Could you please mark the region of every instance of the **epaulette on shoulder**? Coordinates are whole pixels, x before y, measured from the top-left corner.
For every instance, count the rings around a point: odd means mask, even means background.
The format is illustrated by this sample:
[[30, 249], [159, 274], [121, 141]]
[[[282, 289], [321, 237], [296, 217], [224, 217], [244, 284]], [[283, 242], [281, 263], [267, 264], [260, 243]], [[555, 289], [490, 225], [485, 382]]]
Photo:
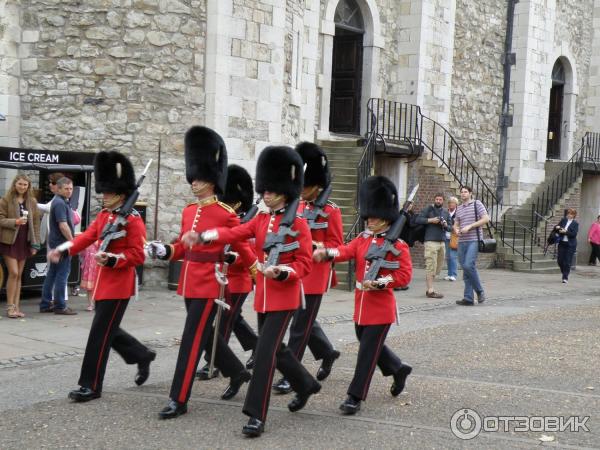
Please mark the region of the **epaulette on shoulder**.
[[225, 203], [218, 201], [218, 205], [222, 207], [224, 209], [231, 213], [236, 214], [235, 210], [231, 207]]
[[365, 238], [371, 238], [372, 236], [372, 234], [365, 231], [363, 231], [362, 233], [361, 231], [360, 237]]
[[330, 200], [328, 200], [327, 203], [330, 207], [331, 206], [336, 209], [339, 209], [339, 206], [337, 204]]

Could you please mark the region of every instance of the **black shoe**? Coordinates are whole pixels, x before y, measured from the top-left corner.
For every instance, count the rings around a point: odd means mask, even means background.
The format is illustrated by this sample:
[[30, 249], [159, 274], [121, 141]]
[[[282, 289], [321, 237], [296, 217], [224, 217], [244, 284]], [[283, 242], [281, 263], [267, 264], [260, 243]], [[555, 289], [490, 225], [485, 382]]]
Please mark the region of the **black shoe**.
[[147, 359], [148, 360], [138, 363], [138, 370], [134, 380], [136, 385], [140, 386], [146, 382], [149, 376], [150, 372], [149, 370], [151, 362], [155, 360], [157, 354], [153, 351], [149, 351], [150, 355]]
[[246, 365], [246, 369], [251, 370], [253, 369], [255, 365], [254, 352], [253, 352], [250, 357], [247, 361], [245, 367]]
[[91, 400], [96, 399], [101, 397], [101, 393], [85, 387], [80, 387], [78, 390], [74, 390], [69, 393], [67, 397], [75, 402], [86, 402]]
[[474, 304], [474, 302], [466, 300], [467, 299], [460, 299], [462, 300], [457, 300], [456, 303], [458, 305], [469, 306], [473, 306]]
[[273, 385], [273, 390], [278, 394], [282, 395], [290, 393], [292, 390], [292, 388], [289, 382], [289, 381], [284, 378], [281, 378], [278, 382]]
[[52, 313], [54, 312], [54, 308], [53, 306], [49, 306], [51, 307], [41, 308], [40, 307], [39, 312], [42, 313]]
[[159, 412], [159, 419], [170, 419], [175, 418], [186, 413], [187, 413], [187, 403], [181, 403], [171, 400], [170, 399], [168, 405]]
[[361, 404], [361, 400], [349, 394], [344, 402], [340, 405], [339, 409], [341, 410], [344, 415], [353, 415], [360, 410]]
[[303, 393], [297, 393], [293, 400], [288, 404], [288, 409], [292, 412], [296, 412], [302, 409], [306, 404], [311, 395], [318, 393], [321, 389], [321, 386], [316, 380], [312, 387], [307, 391]]
[[247, 382], [251, 379], [251, 375], [248, 371], [244, 370], [238, 375], [230, 380], [230, 383], [223, 393], [221, 397], [224, 400], [228, 400], [234, 397], [238, 392], [240, 388], [243, 384]]
[[477, 299], [480, 304], [485, 302], [486, 298], [484, 291], [477, 293]]
[[247, 424], [243, 426], [242, 433], [249, 437], [259, 437], [264, 431], [264, 422], [256, 418], [251, 417]]
[[331, 356], [327, 357], [328, 358], [323, 358], [320, 368], [319, 368], [316, 376], [317, 380], [321, 381], [326, 379], [330, 374], [334, 361], [339, 358], [340, 352], [335, 349]]
[[214, 369], [212, 375], [213, 376], [210, 376], [209, 371], [209, 365], [207, 362], [201, 369], [196, 372], [196, 377], [201, 380], [207, 380], [213, 378], [215, 378], [219, 376], [219, 369], [215, 368]]
[[394, 381], [392, 385], [390, 390], [391, 394], [395, 397], [399, 395], [404, 389], [406, 380], [408, 376], [412, 371], [412, 367], [407, 365], [403, 365], [393, 377]]

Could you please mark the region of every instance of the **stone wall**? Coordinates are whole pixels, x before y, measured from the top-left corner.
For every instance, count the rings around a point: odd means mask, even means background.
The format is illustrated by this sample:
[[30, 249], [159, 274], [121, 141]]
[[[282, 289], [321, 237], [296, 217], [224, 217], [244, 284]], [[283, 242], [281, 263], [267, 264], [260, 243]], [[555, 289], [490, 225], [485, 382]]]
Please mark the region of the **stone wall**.
[[500, 118], [502, 110], [503, 70], [502, 60], [506, 28], [506, 3], [493, 0], [485, 0], [477, 1], [457, 0], [457, 7], [454, 54], [454, 70], [452, 78], [452, 99], [450, 119], [450, 131], [454, 136], [487, 184], [493, 189], [496, 185], [500, 138]]
[[[590, 66], [592, 54], [593, 28], [593, 18], [590, 13], [594, 8], [594, 0], [569, 0], [565, 1], [557, 1], [556, 26], [555, 25], [554, 43], [556, 50], [561, 52], [561, 56], [573, 57], [574, 61], [569, 61], [576, 71], [578, 90], [575, 100], [574, 123], [569, 125], [569, 132], [573, 134], [572, 145], [572, 151], [576, 151], [581, 144], [581, 138], [586, 131], [600, 131], [600, 123], [588, 128], [586, 121], [588, 102], [588, 95], [590, 83]], [[563, 55], [565, 51], [569, 51], [567, 55]], [[549, 62], [554, 65], [554, 60]]]
[[[162, 141], [162, 154], [158, 237], [169, 239], [177, 234], [179, 227], [179, 210], [193, 198], [184, 177], [182, 137], [188, 126], [203, 122], [203, 62], [205, 26], [205, 5], [203, 1], [152, 0], [86, 2], [29, 0], [22, 2], [21, 22], [23, 27], [21, 95], [22, 119], [22, 143], [23, 147], [79, 151], [120, 150], [130, 156], [138, 172], [149, 158], [157, 158], [158, 144]], [[156, 162], [142, 190], [142, 198], [149, 200], [148, 229], [153, 230], [155, 184], [157, 169]]]

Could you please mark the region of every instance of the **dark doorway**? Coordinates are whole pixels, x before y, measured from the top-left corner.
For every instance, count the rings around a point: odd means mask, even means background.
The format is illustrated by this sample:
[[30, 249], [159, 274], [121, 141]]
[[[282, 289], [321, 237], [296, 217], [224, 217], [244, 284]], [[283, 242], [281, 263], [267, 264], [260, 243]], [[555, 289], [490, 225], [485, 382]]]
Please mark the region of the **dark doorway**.
[[332, 72], [330, 108], [330, 132], [360, 134], [360, 117], [363, 45], [364, 24], [360, 9], [355, 0], [341, 0], [336, 8], [334, 20], [336, 25], [333, 43]]
[[547, 159], [561, 159], [562, 124], [563, 102], [565, 79], [564, 67], [558, 59], [554, 66], [552, 74], [552, 86], [550, 94], [549, 116], [548, 123], [547, 146]]
[[359, 134], [360, 128], [360, 116], [362, 69], [362, 47], [363, 35], [338, 28], [334, 38], [331, 100], [330, 131], [337, 132]]

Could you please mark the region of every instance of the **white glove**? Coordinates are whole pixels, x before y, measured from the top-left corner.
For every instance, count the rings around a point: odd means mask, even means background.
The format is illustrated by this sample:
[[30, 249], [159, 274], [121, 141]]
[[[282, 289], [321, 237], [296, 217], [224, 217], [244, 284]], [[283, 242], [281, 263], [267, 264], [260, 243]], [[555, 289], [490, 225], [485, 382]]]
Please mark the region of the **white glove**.
[[165, 257], [167, 253], [165, 245], [158, 241], [151, 241], [145, 246], [146, 254], [152, 259]]
[[204, 244], [207, 244], [219, 238], [218, 233], [216, 230], [213, 229], [202, 232], [199, 237], [199, 241]]

